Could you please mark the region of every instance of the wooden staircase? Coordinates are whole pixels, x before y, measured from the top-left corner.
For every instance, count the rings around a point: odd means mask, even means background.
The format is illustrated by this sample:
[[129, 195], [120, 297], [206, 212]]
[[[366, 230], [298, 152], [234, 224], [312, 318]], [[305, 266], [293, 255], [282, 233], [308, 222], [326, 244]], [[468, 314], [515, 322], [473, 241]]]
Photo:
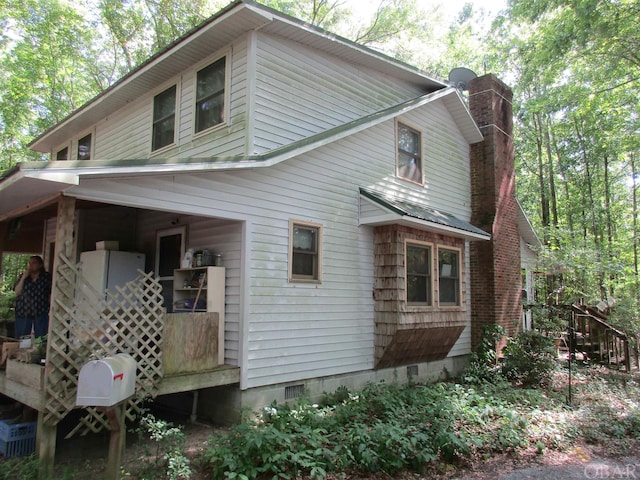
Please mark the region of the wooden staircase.
[[607, 323], [607, 317], [597, 309], [580, 304], [571, 304], [571, 327], [566, 339], [566, 344], [573, 359], [580, 354], [584, 360], [607, 365], [622, 370], [631, 371], [633, 363], [638, 370], [638, 351], [637, 342], [632, 346], [627, 334], [619, 330]]

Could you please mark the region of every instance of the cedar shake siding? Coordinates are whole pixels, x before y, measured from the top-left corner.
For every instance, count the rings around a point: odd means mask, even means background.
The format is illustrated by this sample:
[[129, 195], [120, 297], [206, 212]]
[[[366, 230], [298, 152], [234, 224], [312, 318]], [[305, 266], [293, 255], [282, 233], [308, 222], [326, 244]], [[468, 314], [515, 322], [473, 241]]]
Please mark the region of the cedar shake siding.
[[[436, 281], [434, 287], [434, 298], [432, 306], [419, 306], [407, 305], [405, 287], [405, 241], [410, 240], [432, 244], [434, 252], [439, 247], [453, 247], [459, 249], [464, 258], [465, 241], [456, 238], [399, 225], [375, 227], [374, 252], [375, 274], [374, 292], [375, 310], [375, 364], [377, 369], [441, 359], [446, 357], [462, 332], [466, 324], [466, 303], [465, 294], [466, 288], [464, 262], [460, 264], [461, 271], [460, 306], [446, 307], [438, 307], [438, 286]], [[436, 259], [432, 266], [432, 278], [437, 278]]]

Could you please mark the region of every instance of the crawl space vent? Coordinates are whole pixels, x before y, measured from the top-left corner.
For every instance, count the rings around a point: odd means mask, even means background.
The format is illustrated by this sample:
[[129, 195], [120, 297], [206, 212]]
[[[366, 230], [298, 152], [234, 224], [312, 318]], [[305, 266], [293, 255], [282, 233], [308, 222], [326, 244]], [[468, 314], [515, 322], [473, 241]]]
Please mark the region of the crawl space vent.
[[285, 387], [285, 400], [288, 400], [300, 397], [304, 392], [304, 385], [300, 384], [298, 385], [294, 385]]

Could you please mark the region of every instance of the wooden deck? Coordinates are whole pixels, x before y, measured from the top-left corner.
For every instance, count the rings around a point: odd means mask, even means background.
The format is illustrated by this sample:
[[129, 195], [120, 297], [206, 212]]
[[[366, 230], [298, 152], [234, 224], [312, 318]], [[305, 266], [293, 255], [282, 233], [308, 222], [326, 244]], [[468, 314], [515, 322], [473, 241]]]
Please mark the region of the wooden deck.
[[[9, 360], [9, 377], [6, 370], [0, 372], [0, 393], [34, 409], [40, 411], [44, 410], [45, 400], [43, 385], [37, 386], [33, 383], [44, 376], [45, 367], [34, 364], [28, 364], [13, 360]], [[163, 378], [158, 387], [158, 395], [162, 395], [193, 391], [213, 387], [236, 384], [240, 382], [240, 369], [234, 366], [224, 365], [207, 371], [195, 373], [170, 375]], [[19, 370], [22, 375], [20, 379], [14, 377], [11, 370]]]

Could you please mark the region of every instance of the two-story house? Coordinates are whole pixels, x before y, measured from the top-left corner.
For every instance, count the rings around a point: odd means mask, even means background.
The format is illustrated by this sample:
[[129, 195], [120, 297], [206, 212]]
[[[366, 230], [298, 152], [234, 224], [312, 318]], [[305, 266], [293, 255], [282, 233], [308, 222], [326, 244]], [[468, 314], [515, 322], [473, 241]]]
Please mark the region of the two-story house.
[[[512, 334], [522, 321], [520, 253], [522, 213], [515, 200], [510, 90], [491, 74], [471, 81], [468, 94], [417, 69], [251, 1], [237, 1], [152, 58], [33, 141], [30, 147], [51, 157], [48, 162], [22, 164], [0, 181], [0, 252], [41, 252], [54, 275], [48, 359], [62, 374], [42, 379], [42, 386], [24, 386], [15, 378], [3, 380], [2, 391], [48, 414], [41, 423], [51, 429], [74, 403], [55, 396], [62, 381], [71, 393], [75, 387], [69, 350], [92, 343], [71, 327], [85, 322], [88, 300], [78, 297], [79, 286], [90, 273], [80, 260], [83, 252], [108, 248], [144, 254], [146, 271], [161, 285], [161, 303], [168, 313], [149, 313], [150, 324], [171, 323], [172, 333], [136, 334], [137, 339], [165, 335], [161, 349], [174, 349], [179, 341], [195, 351], [178, 353], [199, 365], [194, 370], [166, 372], [167, 356], [154, 374], [155, 394], [196, 392], [197, 413], [220, 418], [243, 407], [256, 407], [306, 394], [312, 397], [344, 385], [353, 389], [372, 381], [428, 380], [462, 369], [484, 323], [501, 323]], [[197, 323], [197, 310], [217, 313], [208, 330]], [[134, 321], [126, 314], [106, 323]], [[73, 319], [74, 313], [83, 308], [85, 317]], [[218, 343], [209, 351], [201, 343]], [[188, 341], [179, 336], [190, 329]]]

